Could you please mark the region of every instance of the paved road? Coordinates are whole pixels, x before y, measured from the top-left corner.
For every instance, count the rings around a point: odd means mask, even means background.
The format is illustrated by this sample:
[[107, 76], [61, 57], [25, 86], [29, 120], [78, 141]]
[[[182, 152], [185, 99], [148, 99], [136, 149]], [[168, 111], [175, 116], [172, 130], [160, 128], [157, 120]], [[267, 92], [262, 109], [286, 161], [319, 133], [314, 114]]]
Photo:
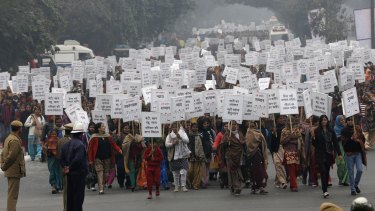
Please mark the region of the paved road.
[[[298, 193], [293, 193], [288, 190], [277, 189], [273, 187], [273, 181], [275, 173], [271, 165], [269, 168], [270, 179], [268, 183], [269, 195], [251, 195], [249, 189], [244, 189], [242, 195], [236, 198], [231, 196], [228, 190], [221, 190], [217, 182], [212, 181], [208, 189], [195, 191], [191, 190], [187, 193], [167, 191], [162, 191], [160, 197], [149, 200], [146, 199], [147, 191], [137, 191], [133, 193], [129, 191], [120, 189], [115, 181], [112, 190], [107, 190], [106, 195], [100, 195], [96, 192], [86, 191], [86, 196], [84, 206], [84, 210], [96, 211], [129, 210], [135, 210], [140, 211], [145, 210], [149, 211], [150, 209], [167, 211], [171, 210], [176, 211], [192, 210], [193, 211], [212, 211], [241, 210], [264, 211], [317, 211], [322, 202], [327, 201], [339, 204], [347, 210], [349, 210], [350, 204], [355, 197], [351, 196], [348, 187], [339, 187], [337, 184], [336, 169], [332, 170], [332, 174], [334, 181], [334, 186], [330, 188], [331, 198], [326, 200], [321, 197], [321, 188], [316, 188], [300, 185]], [[22, 179], [18, 207], [17, 211], [62, 210], [62, 194], [54, 195], [50, 194], [50, 188], [48, 182], [48, 172], [46, 163], [34, 162], [27, 162], [27, 177]], [[368, 153], [369, 166], [365, 169], [361, 184], [362, 191], [361, 196], [364, 196], [375, 202], [375, 162], [375, 149]], [[0, 210], [5, 210], [6, 204], [6, 190], [7, 188], [6, 179], [2, 177], [3, 172], [0, 172]]]

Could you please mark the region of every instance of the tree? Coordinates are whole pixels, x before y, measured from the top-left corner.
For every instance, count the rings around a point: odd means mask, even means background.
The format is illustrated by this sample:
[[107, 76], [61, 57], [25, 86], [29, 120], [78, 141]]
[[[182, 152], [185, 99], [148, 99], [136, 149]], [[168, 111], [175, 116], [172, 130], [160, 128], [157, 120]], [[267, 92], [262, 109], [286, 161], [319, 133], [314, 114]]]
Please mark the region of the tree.
[[[311, 38], [311, 32], [316, 36], [321, 36], [326, 38], [326, 42], [330, 42], [345, 39], [347, 36], [350, 25], [349, 24], [351, 21], [343, 7], [344, 0], [266, 0], [260, 1], [258, 0], [226, 0], [230, 3], [241, 3], [256, 7], [265, 7], [274, 11], [278, 19], [283, 23], [297, 36], [304, 40], [307, 38]], [[315, 16], [310, 25], [308, 19], [308, 15], [311, 10], [321, 9], [323, 8], [322, 12]]]
[[42, 53], [54, 43], [54, 35], [57, 31], [58, 26], [55, 23], [59, 22], [60, 18], [54, 5], [50, 0], [2, 0], [0, 3], [0, 67], [5, 70], [14, 66], [25, 64], [38, 54]]
[[58, 36], [61, 41], [66, 38], [75, 39], [87, 44], [98, 53], [104, 55], [109, 54], [116, 44], [128, 44], [133, 47], [137, 47], [142, 43], [152, 41], [158, 34], [171, 26], [180, 15], [193, 8], [193, 0], [187, 0], [113, 0], [109, 1], [93, 0], [82, 0], [78, 1], [72, 0], [58, 1], [59, 7], [64, 17], [66, 25], [65, 24], [66, 31]]

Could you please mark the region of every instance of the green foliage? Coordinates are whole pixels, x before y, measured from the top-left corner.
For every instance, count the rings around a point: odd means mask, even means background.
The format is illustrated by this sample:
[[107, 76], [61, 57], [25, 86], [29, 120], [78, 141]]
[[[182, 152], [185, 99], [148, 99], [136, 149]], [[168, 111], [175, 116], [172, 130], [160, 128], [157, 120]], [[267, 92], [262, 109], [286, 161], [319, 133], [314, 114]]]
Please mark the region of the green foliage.
[[172, 26], [178, 17], [193, 8], [193, 0], [111, 0], [109, 1], [97, 0], [0, 0], [0, 66], [4, 69], [8, 69], [9, 67], [24, 64], [31, 59], [42, 53], [53, 44], [60, 43], [67, 39], [73, 39], [86, 44], [95, 51], [96, 54], [105, 56], [109, 54], [116, 44], [128, 44], [133, 47], [137, 47], [141, 44], [151, 41], [161, 32]]
[[0, 66], [5, 70], [13, 66], [25, 64], [37, 54], [42, 53], [51, 46], [54, 41], [54, 36], [57, 31], [57, 27], [55, 23], [59, 22], [59, 16], [51, 1], [47, 0], [2, 0], [0, 3]]

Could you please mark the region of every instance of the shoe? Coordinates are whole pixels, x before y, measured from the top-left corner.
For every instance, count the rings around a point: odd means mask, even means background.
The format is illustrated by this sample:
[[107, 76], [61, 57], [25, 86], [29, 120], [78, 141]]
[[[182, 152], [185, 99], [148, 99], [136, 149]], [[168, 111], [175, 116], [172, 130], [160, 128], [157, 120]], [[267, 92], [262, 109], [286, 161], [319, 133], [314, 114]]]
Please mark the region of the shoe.
[[152, 199], [152, 195], [149, 194], [147, 198], [148, 199]]
[[261, 188], [259, 193], [262, 195], [268, 194], [268, 190], [267, 192], [264, 188]]
[[53, 187], [51, 193], [53, 194], [57, 194], [58, 191], [54, 188]]
[[160, 191], [158, 190], [156, 190], [156, 194], [154, 195], [159, 196], [160, 196]]
[[283, 183], [281, 187], [283, 188], [281, 189], [286, 189], [287, 188], [287, 184], [285, 183]]
[[324, 192], [323, 195], [324, 198], [328, 198], [329, 195], [331, 195], [327, 192]]
[[135, 187], [132, 187], [131, 190], [133, 193], [135, 191]]
[[351, 191], [351, 195], [357, 195], [357, 192], [355, 191]]
[[[199, 188], [197, 187], [193, 187], [194, 190], [199, 190]], [[222, 187], [221, 189], [223, 189]]]
[[306, 178], [303, 178], [302, 180], [302, 184], [305, 185], [307, 184], [307, 182]]
[[239, 196], [240, 196], [241, 191], [240, 190], [236, 190], [234, 193], [234, 196], [238, 197]]
[[102, 189], [100, 192], [99, 190], [99, 195], [103, 195], [104, 193], [104, 191]]
[[182, 188], [183, 193], [184, 192], [188, 192], [188, 190], [184, 185]]
[[357, 185], [355, 188], [356, 193], [361, 193], [361, 191], [358, 187]]
[[317, 187], [319, 185], [314, 184], [310, 185], [313, 187]]
[[174, 191], [175, 192], [179, 192], [179, 187], [175, 186]]
[[121, 184], [119, 186], [121, 189], [125, 187], [123, 186], [125, 185]]
[[107, 188], [110, 189], [112, 188], [112, 185], [108, 185]]
[[91, 191], [96, 191], [96, 188], [95, 187], [91, 187]]
[[257, 192], [257, 190], [256, 189], [252, 189], [251, 194], [256, 194]]
[[291, 191], [294, 192], [298, 192], [298, 189], [296, 188], [292, 188]]
[[342, 183], [343, 186], [349, 186], [349, 184], [347, 183]]
[[328, 187], [331, 187], [333, 185], [330, 183], [329, 182]]

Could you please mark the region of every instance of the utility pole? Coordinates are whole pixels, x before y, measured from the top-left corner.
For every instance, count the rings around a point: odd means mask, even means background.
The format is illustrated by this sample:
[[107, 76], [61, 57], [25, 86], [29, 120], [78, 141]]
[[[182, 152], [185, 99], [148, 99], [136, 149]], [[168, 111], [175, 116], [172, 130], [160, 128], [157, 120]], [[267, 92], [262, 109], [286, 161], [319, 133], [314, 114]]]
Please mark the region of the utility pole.
[[370, 16], [371, 20], [371, 48], [374, 49], [375, 49], [375, 31], [374, 14], [375, 0], [370, 0], [371, 2], [371, 8], [370, 6], [371, 12], [371, 18]]

